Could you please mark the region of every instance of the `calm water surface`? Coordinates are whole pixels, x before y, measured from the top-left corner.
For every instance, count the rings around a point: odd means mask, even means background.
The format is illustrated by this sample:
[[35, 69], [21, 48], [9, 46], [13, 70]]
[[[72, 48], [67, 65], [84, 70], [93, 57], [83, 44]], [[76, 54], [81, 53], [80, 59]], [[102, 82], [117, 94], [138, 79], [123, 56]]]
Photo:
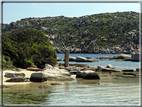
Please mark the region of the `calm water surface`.
[[[98, 62], [68, 62], [71, 64], [78, 64], [78, 63], [82, 64], [86, 64], [96, 67], [98, 66], [96, 65], [100, 65], [105, 67], [109, 64], [114, 65], [112, 66], [116, 67], [117, 70], [128, 69], [134, 69], [135, 71], [136, 68], [140, 68], [140, 63], [138, 62], [124, 61], [117, 61], [105, 59], [104, 60], [98, 59], [97, 58], [97, 57], [101, 57], [105, 56], [112, 57], [116, 55], [121, 55], [119, 54], [74, 54], [70, 53], [69, 56], [72, 57], [82, 56], [83, 57], [90, 57], [94, 59], [100, 61]], [[57, 56], [63, 60], [64, 60], [65, 55], [63, 54], [57, 54]], [[64, 61], [57, 61], [60, 63], [64, 63]], [[132, 54], [127, 54], [130, 55]]]
[[[3, 104], [10, 104], [8, 105], [15, 104], [24, 104], [31, 105], [29, 104], [44, 105], [94, 105], [129, 105], [127, 106], [134, 105], [138, 105], [140, 102], [140, 98], [141, 98], [140, 94], [139, 77], [125, 76], [115, 73], [116, 74], [118, 78], [107, 78], [108, 72], [100, 74], [101, 76], [100, 80], [92, 80], [74, 79], [73, 81], [69, 82], [62, 82], [61, 85], [48, 86], [47, 85], [49, 84], [48, 82], [38, 83], [33, 83], [22, 85], [18, 85], [12, 86], [8, 88], [3, 89]], [[139, 63], [137, 62], [127, 62], [126, 60], [124, 68], [128, 68], [127, 63], [134, 63], [131, 65], [136, 65], [131, 68], [139, 67]], [[88, 56], [92, 58], [93, 54], [88, 54], [90, 55], [84, 54], [78, 54], [80, 55], [71, 54], [70, 56], [82, 56], [86, 57]], [[109, 61], [100, 62], [99, 65], [107, 66], [105, 65], [107, 65]], [[119, 61], [120, 65], [117, 65], [117, 62], [114, 64], [115, 61], [110, 61], [113, 66], [116, 64], [116, 66], [124, 65]], [[62, 54], [58, 54], [58, 58], [64, 59], [64, 55]], [[89, 64], [91, 65], [96, 65], [99, 63], [97, 62]], [[44, 88], [37, 88], [42, 85], [42, 86], [46, 86], [48, 87]], [[102, 84], [98, 85], [98, 83], [99, 82]], [[94, 55], [94, 60], [96, 56]], [[71, 63], [75, 63], [77, 62], [73, 62]], [[110, 55], [108, 54], [109, 55], [104, 55], [106, 56]]]

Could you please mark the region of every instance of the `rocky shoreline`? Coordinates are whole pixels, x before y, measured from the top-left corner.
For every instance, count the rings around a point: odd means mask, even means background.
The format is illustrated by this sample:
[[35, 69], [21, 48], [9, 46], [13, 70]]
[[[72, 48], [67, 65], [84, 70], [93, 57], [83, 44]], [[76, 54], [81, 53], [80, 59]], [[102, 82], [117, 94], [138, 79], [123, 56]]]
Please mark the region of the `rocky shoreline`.
[[[75, 79], [80, 78], [88, 80], [100, 80], [101, 76], [102, 76], [102, 72], [106, 72], [107, 76], [107, 77], [112, 78], [117, 77], [117, 75], [128, 76], [139, 77], [141, 73], [139, 72], [140, 70], [138, 67], [136, 70], [130, 69], [125, 69], [120, 71], [116, 70], [114, 66], [110, 64], [109, 64], [105, 67], [99, 66], [99, 64], [97, 68], [84, 64], [69, 64], [68, 68], [67, 66], [66, 68], [64, 63], [58, 63], [54, 66], [52, 66], [48, 64], [45, 64], [45, 68], [44, 69], [38, 68], [35, 66], [31, 67], [27, 67], [27, 69], [20, 69], [20, 71], [16, 71], [6, 70], [3, 71], [3, 88], [7, 88], [7, 85], [9, 85], [21, 83], [28, 84], [26, 83], [36, 82], [53, 81], [58, 82], [71, 81]], [[106, 56], [98, 58], [97, 59], [105, 60], [106, 59], [120, 61], [132, 61], [130, 55], [120, 54], [122, 55], [115, 55], [114, 57], [110, 57], [112, 58]], [[77, 56], [79, 57], [71, 57], [70, 56], [69, 61], [84, 62], [94, 62], [95, 60], [90, 57], [85, 58], [83, 57]], [[74, 78], [72, 78], [72, 75], [75, 75]], [[61, 59], [59, 58], [57, 59], [61, 61]], [[135, 55], [135, 53], [133, 56], [134, 59]], [[117, 74], [118, 75], [114, 74], [117, 73]], [[138, 57], [137, 55], [136, 58]]]

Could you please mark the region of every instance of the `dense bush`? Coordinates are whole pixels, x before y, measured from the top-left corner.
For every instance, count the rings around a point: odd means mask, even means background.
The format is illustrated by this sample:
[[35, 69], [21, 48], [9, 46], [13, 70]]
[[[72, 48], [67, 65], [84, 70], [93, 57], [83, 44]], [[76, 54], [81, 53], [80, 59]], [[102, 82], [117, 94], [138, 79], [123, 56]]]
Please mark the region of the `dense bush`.
[[10, 58], [15, 66], [20, 67], [24, 67], [24, 68], [28, 66], [29, 65], [35, 65], [41, 68], [44, 68], [45, 63], [52, 64], [50, 65], [54, 65], [56, 64], [57, 58], [56, 51], [51, 47], [50, 43], [43, 32], [39, 30], [34, 29], [34, 28], [23, 28], [19, 29], [6, 33], [2, 35], [2, 54], [6, 56], [10, 57]]

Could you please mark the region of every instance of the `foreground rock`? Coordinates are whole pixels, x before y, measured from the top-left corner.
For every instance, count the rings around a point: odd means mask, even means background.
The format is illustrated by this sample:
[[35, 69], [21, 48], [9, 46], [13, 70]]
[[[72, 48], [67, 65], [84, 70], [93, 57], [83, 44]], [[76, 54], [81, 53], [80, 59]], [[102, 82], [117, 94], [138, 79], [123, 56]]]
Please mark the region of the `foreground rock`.
[[56, 67], [53, 68], [51, 65], [46, 64], [44, 70], [42, 72], [34, 73], [31, 75], [30, 80], [31, 81], [36, 82], [51, 81], [70, 81], [74, 79], [70, 77], [70, 72], [68, 72], [68, 71], [64, 69], [60, 69]]
[[7, 82], [25, 82], [29, 81], [25, 78], [21, 77], [13, 77], [8, 80], [5, 81]]
[[24, 79], [25, 75], [24, 73], [8, 73], [6, 72], [4, 76], [5, 77], [9, 78], [16, 77], [23, 77]]
[[76, 78], [90, 79], [100, 79], [99, 75], [94, 71], [89, 70], [85, 70], [87, 71], [79, 72], [77, 73]]

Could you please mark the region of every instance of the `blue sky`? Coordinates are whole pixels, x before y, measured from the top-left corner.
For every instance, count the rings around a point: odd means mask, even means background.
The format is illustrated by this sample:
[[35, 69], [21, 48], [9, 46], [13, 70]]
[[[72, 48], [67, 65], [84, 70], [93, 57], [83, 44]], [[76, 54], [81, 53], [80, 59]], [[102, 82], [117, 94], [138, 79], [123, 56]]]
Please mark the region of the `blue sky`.
[[138, 3], [3, 3], [3, 23], [8, 23], [8, 24], [12, 22], [16, 22], [16, 21], [24, 18], [35, 17], [46, 17], [51, 16], [49, 17], [59, 16], [64, 15], [62, 16], [71, 17], [78, 17], [86, 15], [90, 15], [94, 14], [110, 12], [109, 13], [120, 11], [118, 12], [131, 11], [140, 12], [140, 4]]

